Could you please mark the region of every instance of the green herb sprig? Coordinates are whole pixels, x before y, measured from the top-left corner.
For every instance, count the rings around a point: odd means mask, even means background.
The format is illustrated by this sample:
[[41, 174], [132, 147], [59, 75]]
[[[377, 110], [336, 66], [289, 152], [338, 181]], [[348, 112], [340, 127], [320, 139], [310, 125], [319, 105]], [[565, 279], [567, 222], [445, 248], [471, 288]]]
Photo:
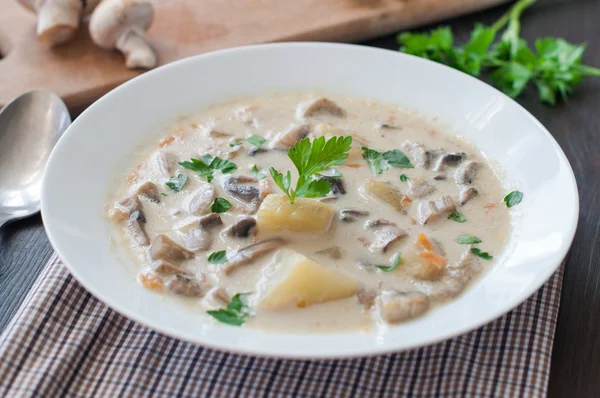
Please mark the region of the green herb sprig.
[[401, 253], [398, 253], [395, 257], [393, 262], [392, 265], [387, 266], [381, 265], [376, 265], [377, 268], [383, 272], [390, 272], [396, 269], [400, 263], [402, 257]]
[[352, 142], [352, 136], [345, 137], [333, 137], [326, 141], [324, 137], [320, 137], [311, 142], [307, 137], [299, 141], [288, 151], [288, 155], [297, 169], [298, 175], [298, 179], [295, 188], [292, 188], [291, 175], [289, 170], [285, 175], [272, 167], [269, 170], [272, 177], [277, 186], [289, 197], [291, 205], [293, 204], [296, 197], [317, 198], [326, 196], [331, 190], [331, 183], [323, 179], [313, 179], [321, 172], [337, 165], [342, 165], [347, 158]]
[[250, 293], [238, 293], [232, 298], [225, 309], [207, 311], [207, 313], [218, 321], [227, 324], [235, 326], [241, 326], [249, 315], [248, 312], [248, 307], [242, 299], [242, 297]]
[[363, 150], [362, 156], [367, 162], [373, 174], [381, 174], [387, 170], [391, 166], [401, 168], [414, 168], [414, 167], [406, 155], [401, 150], [391, 150], [384, 152], [379, 152], [373, 149], [364, 146], [360, 148]]
[[214, 171], [218, 170], [225, 174], [230, 174], [234, 172], [238, 169], [236, 164], [228, 160], [217, 157], [212, 158], [211, 156], [207, 154], [198, 159], [196, 158], [192, 158], [188, 161], [179, 162], [178, 164], [184, 168], [198, 173], [202, 177], [206, 178], [209, 183], [214, 179]]
[[[461, 46], [455, 46], [452, 30], [448, 27], [441, 27], [428, 33], [412, 33], [408, 32], [398, 35], [397, 42], [401, 45], [400, 51], [445, 64], [476, 77], [484, 72], [488, 73], [495, 86], [511, 97], [516, 98], [531, 84], [536, 87], [541, 102], [554, 105], [559, 97], [565, 100], [575, 87], [587, 76], [600, 77], [600, 69], [582, 64], [582, 58], [586, 44], [574, 45], [561, 38], [548, 37], [537, 39], [534, 44], [535, 51], [531, 49], [526, 41], [520, 37], [520, 19], [524, 10], [536, 2], [536, 0], [518, 0], [506, 14], [490, 27], [476, 25], [468, 42]], [[503, 28], [506, 28], [498, 41], [494, 42]]]

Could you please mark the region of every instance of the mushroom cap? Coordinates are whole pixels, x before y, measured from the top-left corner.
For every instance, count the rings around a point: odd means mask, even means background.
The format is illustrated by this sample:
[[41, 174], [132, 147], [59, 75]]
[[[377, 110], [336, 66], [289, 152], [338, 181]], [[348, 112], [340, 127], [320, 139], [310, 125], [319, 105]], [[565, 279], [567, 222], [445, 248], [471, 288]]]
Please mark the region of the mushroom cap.
[[[42, 4], [47, 0], [18, 0], [19, 3], [30, 11], [37, 12], [37, 9], [41, 8]], [[82, 14], [86, 15], [91, 13], [102, 0], [87, 0], [82, 3], [84, 7]], [[82, 0], [70, 0], [76, 4], [82, 2]]]
[[148, 29], [152, 22], [154, 13], [152, 3], [142, 0], [103, 0], [96, 8], [92, 14], [89, 25], [89, 29], [92, 40], [99, 46], [108, 49], [114, 48], [117, 41], [120, 36], [129, 31], [139, 31], [144, 32]]

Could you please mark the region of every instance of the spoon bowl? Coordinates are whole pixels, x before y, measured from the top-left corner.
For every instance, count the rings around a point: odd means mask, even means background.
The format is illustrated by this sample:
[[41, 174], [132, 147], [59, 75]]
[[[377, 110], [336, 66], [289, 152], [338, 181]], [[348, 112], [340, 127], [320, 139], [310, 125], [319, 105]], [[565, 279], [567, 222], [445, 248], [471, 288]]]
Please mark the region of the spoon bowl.
[[41, 189], [45, 166], [52, 150], [57, 142], [71, 122], [70, 116], [65, 104], [56, 94], [44, 89], [36, 89], [21, 95], [10, 102], [0, 111], [0, 227], [9, 220], [14, 220], [26, 217], [40, 211], [41, 202]]

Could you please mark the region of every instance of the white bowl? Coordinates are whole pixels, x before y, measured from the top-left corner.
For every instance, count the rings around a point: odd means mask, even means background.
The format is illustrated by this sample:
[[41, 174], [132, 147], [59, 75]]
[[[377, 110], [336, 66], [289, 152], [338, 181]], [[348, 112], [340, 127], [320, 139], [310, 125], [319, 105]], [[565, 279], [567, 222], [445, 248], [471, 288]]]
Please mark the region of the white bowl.
[[[77, 118], [58, 143], [47, 166], [43, 188], [42, 214], [50, 241], [73, 275], [95, 296], [120, 313], [164, 334], [206, 346], [249, 354], [293, 358], [318, 358], [345, 357], [394, 352], [434, 343], [474, 329], [506, 313], [534, 293], [556, 270], [572, 242], [578, 218], [578, 193], [572, 170], [562, 150], [544, 127], [518, 104], [493, 88], [471, 77], [439, 64], [391, 51], [351, 45], [314, 43], [288, 43], [243, 47], [196, 56], [161, 67], [125, 83], [96, 102]], [[235, 96], [315, 88], [385, 101], [437, 117], [472, 142], [503, 169], [507, 187], [524, 191], [524, 201], [513, 210], [513, 231], [508, 248], [492, 269], [467, 289], [460, 297], [414, 321], [377, 333], [351, 332], [327, 334], [290, 334], [203, 323], [193, 311], [138, 286], [131, 271], [135, 267], [126, 256], [120, 256], [108, 239], [114, 229], [103, 217], [104, 205], [112, 185], [134, 165], [132, 154], [139, 144], [159, 137], [162, 127], [173, 121], [178, 113], [199, 109], [208, 104]]]

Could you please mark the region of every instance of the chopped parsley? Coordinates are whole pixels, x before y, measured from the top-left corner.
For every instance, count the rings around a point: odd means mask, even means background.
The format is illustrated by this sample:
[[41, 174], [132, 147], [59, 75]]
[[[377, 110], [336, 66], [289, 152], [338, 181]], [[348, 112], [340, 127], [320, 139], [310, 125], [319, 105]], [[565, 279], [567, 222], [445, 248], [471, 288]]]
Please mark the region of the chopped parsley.
[[238, 293], [232, 298], [225, 309], [207, 311], [207, 313], [218, 321], [227, 324], [235, 326], [241, 326], [249, 315], [247, 306], [242, 299], [242, 297], [250, 293]]
[[256, 147], [262, 147], [262, 145], [268, 141], [264, 138], [253, 134], [245, 140]]
[[202, 177], [206, 178], [209, 183], [214, 179], [214, 171], [218, 170], [225, 174], [231, 174], [237, 170], [236, 164], [230, 161], [216, 157], [212, 158], [211, 155], [205, 154], [200, 159], [192, 158], [188, 161], [179, 162], [178, 164], [184, 168], [198, 173]]
[[448, 217], [448, 219], [450, 219], [460, 223], [463, 223], [467, 221], [467, 219], [461, 214], [457, 212], [452, 212]]
[[223, 251], [219, 251], [211, 253], [208, 258], [208, 261], [213, 264], [223, 264], [228, 261], [227, 260], [227, 255], [225, 250], [221, 250]]
[[211, 212], [216, 213], [223, 213], [229, 210], [232, 206], [232, 204], [227, 200], [223, 198], [219, 197], [216, 197], [210, 207]]
[[503, 200], [508, 208], [511, 208], [521, 202], [523, 198], [523, 193], [517, 190], [518, 191], [513, 191], [506, 195]]
[[470, 235], [460, 235], [462, 236], [458, 236], [457, 241], [460, 244], [475, 244], [483, 242], [478, 238], [474, 236]]
[[403, 174], [400, 175], [400, 181], [405, 182], [406, 182], [410, 179], [406, 176], [407, 175], [403, 173]]
[[470, 251], [477, 256], [486, 260], [491, 260], [494, 258], [487, 252], [482, 252], [480, 249], [476, 248], [471, 248]]
[[168, 187], [173, 191], [176, 192], [180, 192], [183, 187], [184, 187], [186, 183], [188, 178], [187, 176], [182, 174], [177, 174], [179, 175], [170, 178], [165, 184]]
[[254, 177], [259, 180], [266, 178], [266, 175], [259, 170], [258, 169], [256, 164], [254, 164], [251, 169], [251, 172]]
[[381, 174], [387, 170], [391, 166], [401, 168], [414, 168], [414, 167], [406, 155], [401, 150], [392, 150], [384, 152], [379, 152], [373, 149], [363, 146], [361, 148], [363, 152], [362, 156], [367, 162], [371, 171], [375, 174]]

